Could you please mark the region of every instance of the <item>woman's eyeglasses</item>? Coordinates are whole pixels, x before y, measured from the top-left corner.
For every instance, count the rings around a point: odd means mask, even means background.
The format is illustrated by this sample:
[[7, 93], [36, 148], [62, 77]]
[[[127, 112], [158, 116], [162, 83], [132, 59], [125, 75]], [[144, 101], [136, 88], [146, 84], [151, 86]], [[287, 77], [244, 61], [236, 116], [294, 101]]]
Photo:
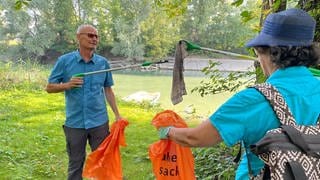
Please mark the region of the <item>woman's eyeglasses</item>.
[[97, 34], [89, 33], [78, 33], [81, 34], [86, 34], [88, 38], [94, 38], [94, 36], [97, 40], [99, 37]]

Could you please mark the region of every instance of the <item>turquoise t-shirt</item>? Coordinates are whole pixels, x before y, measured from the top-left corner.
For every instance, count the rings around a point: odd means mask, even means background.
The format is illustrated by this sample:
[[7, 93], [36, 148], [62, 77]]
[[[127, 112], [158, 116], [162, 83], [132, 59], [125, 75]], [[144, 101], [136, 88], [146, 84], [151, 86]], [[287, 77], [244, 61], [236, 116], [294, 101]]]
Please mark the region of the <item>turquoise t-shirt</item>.
[[[219, 107], [217, 111], [210, 116], [210, 122], [215, 126], [226, 145], [232, 146], [239, 142], [244, 141], [247, 146], [255, 143], [263, 137], [268, 130], [279, 127], [280, 123], [270, 105], [263, 95], [254, 88], [248, 88], [239, 92], [233, 96], [220, 107]], [[318, 118], [320, 114], [319, 101], [320, 103], [320, 80], [314, 77], [306, 67], [301, 66], [297, 67], [291, 67], [283, 69], [279, 69], [272, 74], [266, 81], [277, 88], [283, 96], [294, 116], [298, 124], [316, 124]], [[236, 172], [236, 180], [244, 180], [249, 179], [248, 172], [248, 164], [246, 154], [244, 154]], [[264, 165], [260, 159], [249, 151], [248, 154], [254, 174], [257, 174]]]

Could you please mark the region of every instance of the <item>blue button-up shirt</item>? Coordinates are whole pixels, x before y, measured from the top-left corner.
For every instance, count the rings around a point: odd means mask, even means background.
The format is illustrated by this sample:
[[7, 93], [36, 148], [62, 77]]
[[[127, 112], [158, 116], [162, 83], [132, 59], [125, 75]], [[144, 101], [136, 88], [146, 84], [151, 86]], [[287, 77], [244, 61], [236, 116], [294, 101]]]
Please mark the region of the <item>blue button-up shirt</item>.
[[[104, 87], [111, 87], [113, 84], [113, 80], [111, 72], [88, 75], [83, 77], [84, 83], [81, 88], [75, 88], [65, 91], [66, 113], [66, 117], [65, 126], [73, 128], [83, 128], [87, 129], [91, 128], [96, 127], [105, 123], [108, 121], [108, 116], [106, 106], [106, 100], [104, 91]], [[109, 64], [105, 58], [96, 54], [93, 55], [90, 61], [86, 63], [82, 58], [78, 50], [72, 52], [59, 57], [54, 67], [48, 80], [49, 83], [64, 83], [69, 81], [74, 74], [94, 71], [108, 69], [110, 68]]]

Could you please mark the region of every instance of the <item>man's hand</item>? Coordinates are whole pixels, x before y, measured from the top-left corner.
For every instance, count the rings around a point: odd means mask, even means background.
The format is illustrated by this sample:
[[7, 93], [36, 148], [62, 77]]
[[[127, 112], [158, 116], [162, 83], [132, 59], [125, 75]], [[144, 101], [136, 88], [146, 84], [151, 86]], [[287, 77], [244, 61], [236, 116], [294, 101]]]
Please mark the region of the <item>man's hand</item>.
[[81, 77], [72, 77], [68, 83], [68, 89], [75, 88], [81, 88], [83, 84], [83, 78]]
[[160, 127], [158, 130], [160, 140], [161, 139], [168, 139], [168, 134], [170, 130], [173, 126], [168, 126], [166, 127]]
[[47, 92], [50, 93], [56, 93], [61, 92], [72, 89], [73, 88], [81, 88], [83, 84], [83, 80], [82, 77], [72, 77], [69, 82], [63, 83], [51, 83], [47, 84], [46, 89]]
[[117, 121], [123, 119], [121, 115], [117, 115], [116, 117], [115, 115], [115, 120]]

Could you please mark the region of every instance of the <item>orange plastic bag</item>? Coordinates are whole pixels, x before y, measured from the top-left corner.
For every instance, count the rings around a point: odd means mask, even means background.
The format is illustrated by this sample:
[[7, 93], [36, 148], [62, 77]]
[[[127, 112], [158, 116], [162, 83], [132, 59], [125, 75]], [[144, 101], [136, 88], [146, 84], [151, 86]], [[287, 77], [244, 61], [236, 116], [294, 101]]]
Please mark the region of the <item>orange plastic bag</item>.
[[[190, 148], [181, 146], [170, 140], [159, 140], [149, 146], [149, 156], [151, 160], [154, 174], [157, 180], [195, 180], [194, 165], [194, 158], [192, 152]], [[157, 114], [153, 119], [152, 123], [157, 129], [160, 127], [171, 126], [183, 128], [188, 126], [183, 119], [174, 112], [169, 110], [167, 110]]]
[[99, 147], [88, 156], [85, 165], [83, 172], [83, 177], [88, 178], [93, 178], [99, 180], [122, 180], [123, 177], [122, 172], [121, 159], [119, 146], [126, 146], [124, 132], [125, 128], [128, 124], [127, 120], [122, 119], [114, 122], [111, 127], [110, 133], [105, 140], [101, 143]]

